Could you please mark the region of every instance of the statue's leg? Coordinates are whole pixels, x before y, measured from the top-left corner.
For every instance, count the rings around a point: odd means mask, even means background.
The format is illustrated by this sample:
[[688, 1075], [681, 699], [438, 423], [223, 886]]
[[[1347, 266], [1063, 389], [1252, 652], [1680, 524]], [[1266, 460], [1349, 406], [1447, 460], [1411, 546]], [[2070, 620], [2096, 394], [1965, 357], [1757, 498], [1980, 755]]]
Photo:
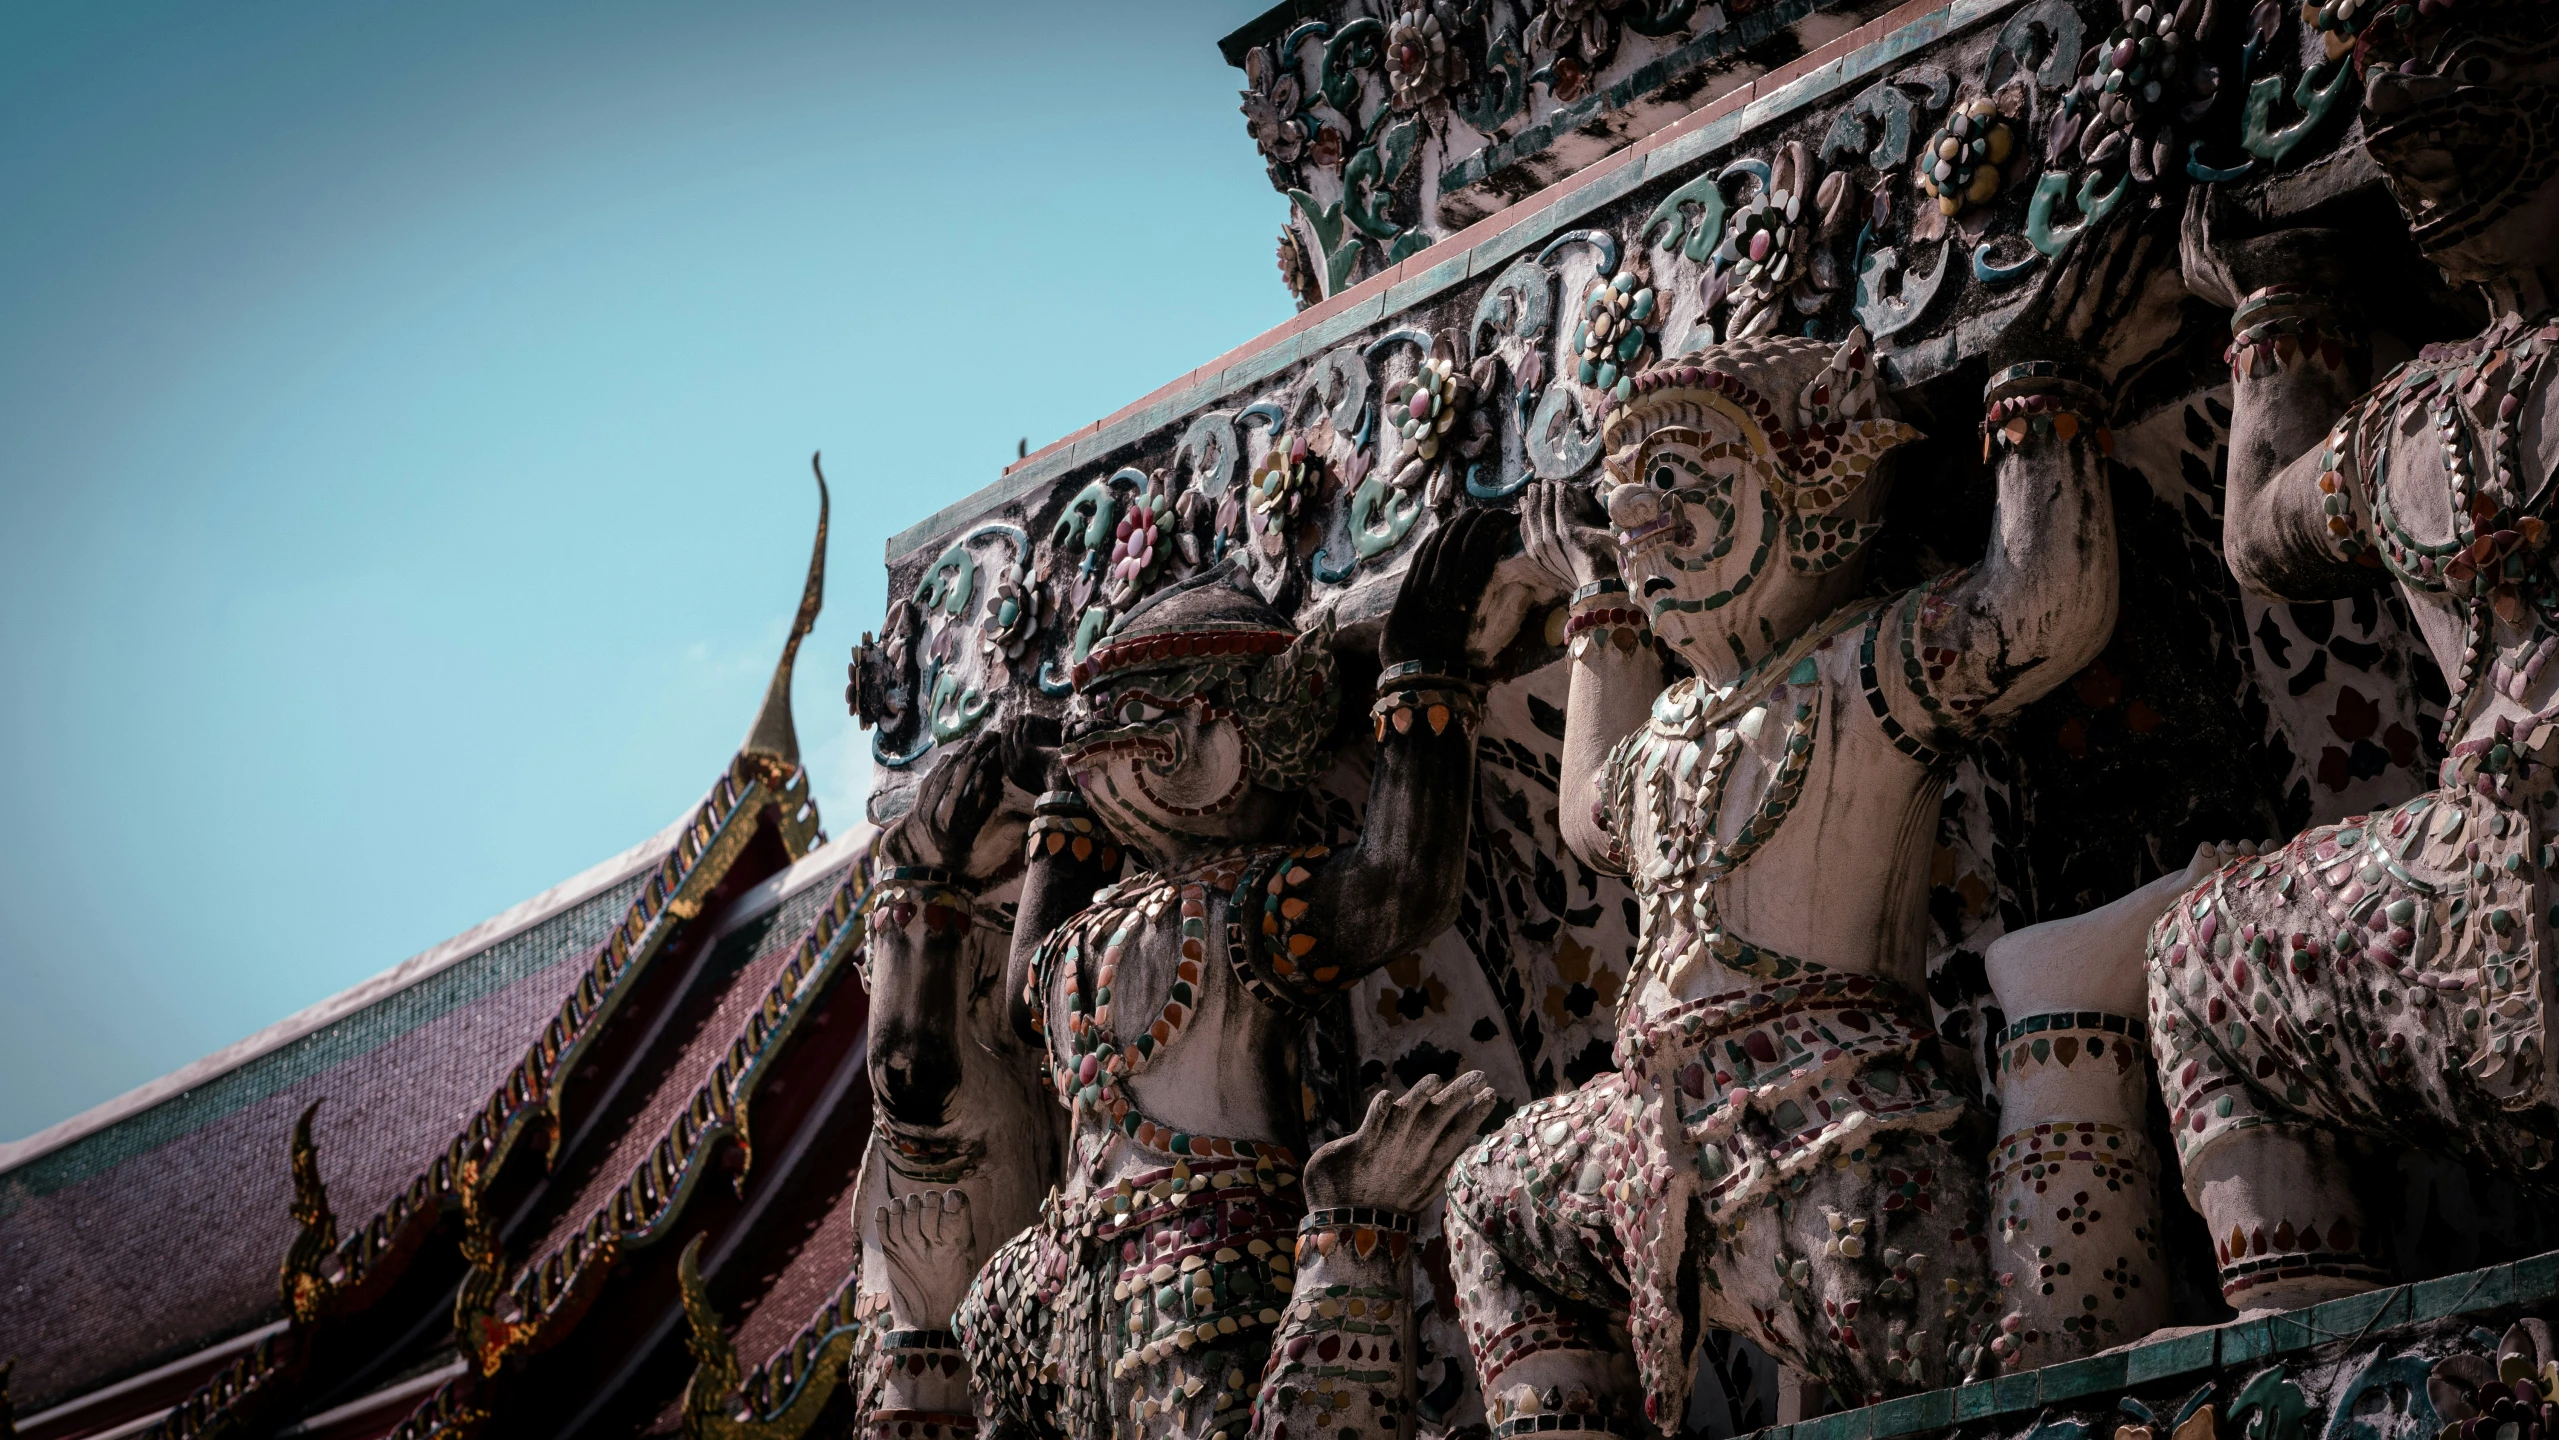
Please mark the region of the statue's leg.
[[2070, 1360], [2139, 1339], [2167, 1322], [2170, 1296], [2162, 1259], [2158, 1165], [2147, 1127], [2148, 1072], [2140, 1016], [2090, 1010], [2015, 1016], [2001, 1039], [1996, 1059], [2002, 1133], [1991, 1155], [1992, 1269], [2004, 1281], [2010, 1313], [2023, 1318], [2022, 1328], [1991, 1342], [2002, 1363], [2022, 1369]]
[[[2411, 1005], [2440, 1032], [2443, 1010], [2399, 958], [2433, 920], [2399, 898], [2385, 866], [2361, 866], [2363, 841], [2391, 817], [2379, 816], [2306, 832], [2275, 855], [2233, 864], [2180, 897], [2151, 930], [2147, 961], [2151, 1044], [2189, 1197], [2213, 1236], [2224, 1297], [2245, 1314], [2295, 1308], [2388, 1284], [2337, 1142], [2342, 1133], [2421, 1129], [2443, 1082], [2407, 1061], [2411, 1033], [2437, 1054], [2448, 1046], [2411, 1017]], [[2411, 923], [2392, 930], [2394, 911]]]
[[2307, 1126], [2267, 1124], [2225, 1132], [2186, 1161], [2187, 1192], [2213, 1235], [2224, 1298], [2244, 1315], [2295, 1309], [2369, 1290], [2387, 1282], [2388, 1274], [2365, 1257], [2365, 1219], [2331, 1133]]
[[1989, 1047], [2003, 1133], [1991, 1153], [1992, 1266], [2022, 1327], [1992, 1341], [2002, 1363], [2020, 1369], [2067, 1361], [2138, 1339], [2167, 1322], [2170, 1298], [2162, 1263], [2157, 1160], [2149, 1137], [2145, 949], [2151, 925], [2187, 888], [2240, 851], [2207, 845], [2189, 866], [2084, 914], [2015, 930], [1992, 943], [1985, 958], [1991, 986], [2006, 1022]]
[[974, 1380], [973, 1396], [982, 1436], [1020, 1440], [1057, 1440], [1065, 1434], [1056, 1386], [1044, 1378], [1052, 1342], [1053, 1307], [1040, 1298], [1050, 1248], [1044, 1226], [1034, 1224], [1000, 1247], [980, 1270], [953, 1316], [952, 1328], [966, 1354]]
[[1619, 1038], [1643, 1093], [1619, 1129], [1646, 1136], [1653, 1152], [1630, 1196], [1624, 1251], [1633, 1311], [1632, 1332], [1648, 1392], [1660, 1397], [1685, 1392], [1687, 1349], [1705, 1327], [1746, 1333], [1790, 1368], [1819, 1379], [1833, 1404], [1865, 1404], [1970, 1376], [1981, 1364], [2000, 1306], [1985, 1269], [1988, 1224], [1981, 1158], [1987, 1139], [1977, 1107], [1941, 1075], [1923, 1000], [1875, 977], [1818, 970], [1651, 1016]]
[[1976, 1134], [1878, 1127], [1833, 1148], [1829, 1159], [1756, 1198], [1729, 1205], [1720, 1229], [1688, 1239], [1708, 1294], [1701, 1323], [1745, 1332], [1783, 1364], [1818, 1381], [1826, 1408], [1841, 1409], [1958, 1383], [1981, 1372], [1984, 1347], [1994, 1341], [2003, 1300], [1984, 1271], [1987, 1229]]
[[1606, 1076], [1573, 1092], [1533, 1103], [1466, 1155], [1452, 1169], [1445, 1220], [1459, 1312], [1491, 1423], [1497, 1427], [1522, 1416], [1555, 1413], [1571, 1416], [1572, 1427], [1631, 1437], [1643, 1434], [1641, 1390], [1625, 1331], [1626, 1294], [1614, 1235], [1566, 1215], [1562, 1197], [1573, 1192], [1576, 1176], [1562, 1174], [1562, 1150], [1610, 1108], [1618, 1077]]
[[1074, 1346], [1061, 1346], [1061, 1363], [1108, 1379], [1107, 1408], [1114, 1434], [1182, 1440], [1242, 1440], [1251, 1427], [1251, 1406], [1266, 1368], [1274, 1329], [1293, 1289], [1292, 1258], [1302, 1212], [1294, 1187], [1268, 1189], [1268, 1172], [1244, 1160], [1181, 1161], [1166, 1172], [1136, 1175], [1137, 1207], [1094, 1226], [1094, 1243], [1081, 1252], [1101, 1260], [1085, 1299], [1071, 1283], [1061, 1304], [1093, 1313], [1091, 1359], [1079, 1361]]

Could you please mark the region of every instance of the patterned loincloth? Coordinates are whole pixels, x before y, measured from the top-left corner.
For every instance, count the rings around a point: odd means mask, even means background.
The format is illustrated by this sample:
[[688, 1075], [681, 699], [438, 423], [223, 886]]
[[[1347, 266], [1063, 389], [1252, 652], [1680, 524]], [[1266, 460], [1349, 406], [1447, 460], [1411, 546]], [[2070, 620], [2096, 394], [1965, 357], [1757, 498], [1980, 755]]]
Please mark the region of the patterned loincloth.
[[[2274, 854], [2237, 861], [2186, 894], [2151, 930], [2148, 952], [2152, 1044], [2181, 1161], [2192, 1175], [2196, 1157], [2233, 1133], [2261, 1125], [2334, 1127], [2433, 1151], [2465, 1149], [2510, 1174], [2544, 1171], [2559, 1152], [2559, 1114], [2551, 1106], [2546, 988], [2552, 882], [2538, 816], [2464, 786], [2430, 792], [2391, 810], [2307, 831]], [[2218, 1240], [2226, 1281], [2247, 1281], [2252, 1266], [2355, 1265], [2366, 1243], [2347, 1228], [2323, 1235]]]
[[[1972, 1110], [1939, 1076], [1924, 1012], [1899, 987], [1872, 977], [1824, 973], [1714, 996], [1631, 1022], [1617, 1049], [1622, 1070], [1525, 1109], [1458, 1164], [1450, 1203], [1517, 1276], [1560, 1301], [1623, 1313], [1646, 1396], [1684, 1396], [1690, 1386], [1696, 1322], [1753, 1332], [1789, 1356], [1822, 1355], [1831, 1374], [1851, 1374], [1891, 1355], [1853, 1356], [1865, 1346], [1818, 1309], [1813, 1290], [1792, 1278], [1784, 1224], [1766, 1210], [1810, 1197], [1813, 1181], [1844, 1215], [1863, 1215], [1845, 1260], [1865, 1253], [1864, 1226], [1934, 1215], [1938, 1195], [1979, 1195], [1938, 1135]], [[1469, 1314], [1478, 1368], [1493, 1375], [1531, 1351], [1597, 1342], [1587, 1321], [1532, 1293], [1509, 1315]], [[1975, 1263], [1980, 1231], [1970, 1215], [1931, 1218], [1923, 1248], [1952, 1280]], [[1718, 1314], [1690, 1320], [1700, 1297], [1683, 1295], [1682, 1267], [1703, 1258]], [[1968, 1289], [1960, 1316], [1929, 1311], [1917, 1326], [1950, 1339], [1980, 1304]], [[1890, 1293], [1866, 1306], [1877, 1319], [1894, 1310]], [[1898, 1363], [1935, 1371], [1943, 1354]]]
[[1134, 1176], [1109, 1189], [1069, 1202], [1053, 1195], [1038, 1223], [999, 1249], [978, 1274], [954, 1321], [987, 1410], [1047, 1434], [1094, 1440], [1120, 1433], [1242, 1440], [1280, 1309], [1293, 1285], [1293, 1249], [1301, 1205], [1295, 1176], [1265, 1162], [1200, 1160]]

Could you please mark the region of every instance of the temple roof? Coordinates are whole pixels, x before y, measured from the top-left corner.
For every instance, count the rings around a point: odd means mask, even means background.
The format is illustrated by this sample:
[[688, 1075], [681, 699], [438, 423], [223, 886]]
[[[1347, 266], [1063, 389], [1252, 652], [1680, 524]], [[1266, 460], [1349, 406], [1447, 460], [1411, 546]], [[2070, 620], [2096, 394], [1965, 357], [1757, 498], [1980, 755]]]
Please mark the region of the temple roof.
[[698, 806], [651, 839], [367, 981], [155, 1082], [0, 1150], [0, 1359], [13, 1359], [18, 1434], [35, 1438], [123, 1432], [162, 1414], [161, 1430], [188, 1435], [233, 1412], [265, 1426], [342, 1397], [329, 1387], [377, 1370], [396, 1383], [419, 1317], [452, 1310], [451, 1287], [484, 1211], [540, 1204], [551, 1163], [592, 1170], [630, 1114], [625, 1091], [644, 1095], [686, 1070], [694, 1028], [726, 1045], [736, 1017], [700, 998], [706, 973], [744, 984], [779, 969], [807, 926], [771, 938], [774, 905], [827, 902], [853, 852], [836, 845], [814, 869], [795, 865], [823, 843], [789, 712], [792, 665], [822, 598], [826, 505], [823, 477], [817, 538], [792, 631], [746, 738]]
[[[491, 1345], [483, 1328], [471, 1377], [451, 1386], [466, 1408], [490, 1414], [503, 1433], [574, 1434], [599, 1424], [617, 1434], [669, 1403], [685, 1381], [683, 1306], [671, 1270], [687, 1239], [702, 1242], [700, 1268], [723, 1299], [750, 1315], [776, 1299], [795, 1321], [806, 1318], [794, 1290], [773, 1283], [799, 1253], [835, 1254], [834, 1231], [852, 1237], [843, 1209], [869, 1129], [862, 987], [845, 983], [857, 965], [859, 903], [868, 886], [869, 832], [832, 843], [739, 895], [723, 909], [643, 1053], [642, 1076], [607, 1107], [592, 1154], [558, 1169], [513, 1244], [508, 1299], [495, 1308], [505, 1339]], [[416, 1408], [423, 1427], [438, 1401], [428, 1396]]]
[[18, 1358], [14, 1387], [21, 1413], [31, 1418], [71, 1388], [148, 1365], [270, 1319], [277, 1309], [276, 1264], [294, 1235], [285, 1136], [303, 1106], [327, 1096], [314, 1125], [336, 1204], [355, 1215], [378, 1211], [474, 1112], [583, 973], [581, 966], [673, 843], [681, 824], [387, 971], [183, 1069], [0, 1151], [0, 1352]]

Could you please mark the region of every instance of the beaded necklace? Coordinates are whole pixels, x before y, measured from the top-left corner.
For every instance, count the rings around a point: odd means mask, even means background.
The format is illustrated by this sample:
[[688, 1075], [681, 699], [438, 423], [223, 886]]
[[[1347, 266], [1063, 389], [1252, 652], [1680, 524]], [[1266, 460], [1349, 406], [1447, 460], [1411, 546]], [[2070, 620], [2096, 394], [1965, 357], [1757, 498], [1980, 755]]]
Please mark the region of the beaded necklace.
[[[1712, 700], [1693, 678], [1664, 691], [1649, 725], [1624, 741], [1609, 770], [1616, 814], [1628, 814], [1641, 784], [1655, 838], [1648, 854], [1632, 868], [1654, 925], [1636, 963], [1634, 980], [1671, 976], [1695, 950], [1739, 971], [1776, 979], [1825, 967], [1752, 944], [1731, 932], [1721, 917], [1714, 887], [1772, 840], [1798, 800], [1815, 751], [1820, 709], [1818, 651], [1836, 636], [1869, 620], [1879, 607], [1863, 601], [1837, 612], [1758, 664]], [[1719, 824], [1744, 742], [1756, 740], [1769, 712], [1762, 707], [1782, 690], [1791, 704], [1780, 752], [1750, 813], [1728, 842], [1720, 837]], [[1671, 946], [1663, 923], [1681, 898], [1670, 887], [1685, 874], [1694, 933], [1692, 942]]]
[[[2545, 568], [2531, 563], [2548, 529], [2537, 514], [2547, 495], [2527, 492], [2518, 475], [2524, 398], [2535, 389], [2559, 340], [2559, 324], [2509, 318], [2459, 345], [2431, 346], [2393, 374], [2369, 408], [2360, 405], [2335, 429], [2321, 454], [2320, 486], [2332, 511], [2342, 510], [2341, 473], [2354, 465], [2371, 500], [2377, 558], [2413, 591], [2454, 596], [2464, 608], [2465, 640], [2452, 676], [2445, 735], [2461, 733], [2484, 677], [2501, 693], [2519, 702], [2559, 650], [2559, 600]], [[2453, 537], [2448, 543], [2424, 543], [2406, 529], [2391, 498], [2389, 458], [2396, 418], [2421, 405], [2434, 429], [2451, 489]], [[2492, 654], [2496, 619], [2519, 625], [2529, 615], [2533, 625], [2523, 641]], [[2352, 556], [2362, 548], [2351, 540], [2343, 547]]]
[[[1034, 956], [1027, 994], [1035, 1030], [1047, 1035], [1043, 1003], [1052, 979], [1063, 967], [1067, 1035], [1047, 1038], [1051, 1057], [1042, 1078], [1079, 1116], [1087, 1111], [1138, 1144], [1173, 1155], [1255, 1158], [1266, 1153], [1282, 1163], [1294, 1163], [1285, 1148], [1179, 1131], [1148, 1119], [1134, 1107], [1126, 1082], [1144, 1071], [1182, 1030], [1195, 1010], [1207, 952], [1210, 887], [1232, 894], [1253, 862], [1273, 852], [1268, 846], [1211, 856], [1168, 875], [1137, 874], [1096, 894], [1093, 903], [1045, 940]], [[1174, 981], [1149, 1028], [1123, 1046], [1112, 1028], [1119, 968], [1132, 935], [1178, 903], [1180, 944]], [[1088, 987], [1082, 966], [1089, 955], [1096, 964]]]
[[[1863, 602], [1836, 613], [1743, 673], [1729, 688], [1713, 696], [1694, 677], [1673, 685], [1657, 699], [1649, 726], [1622, 743], [1623, 753], [1611, 768], [1615, 811], [1627, 814], [1639, 781], [1649, 781], [1648, 808], [1658, 841], [1635, 877], [1658, 887], [1686, 870], [1702, 869], [1710, 879], [1731, 873], [1771, 839], [1796, 799], [1811, 759], [1818, 725], [1816, 652], [1832, 638], [1871, 616], [1875, 605]], [[1729, 843], [1715, 833], [1744, 741], [1755, 740], [1765, 720], [1750, 717], [1782, 687], [1795, 691], [1778, 765], [1771, 772], [1753, 811]]]

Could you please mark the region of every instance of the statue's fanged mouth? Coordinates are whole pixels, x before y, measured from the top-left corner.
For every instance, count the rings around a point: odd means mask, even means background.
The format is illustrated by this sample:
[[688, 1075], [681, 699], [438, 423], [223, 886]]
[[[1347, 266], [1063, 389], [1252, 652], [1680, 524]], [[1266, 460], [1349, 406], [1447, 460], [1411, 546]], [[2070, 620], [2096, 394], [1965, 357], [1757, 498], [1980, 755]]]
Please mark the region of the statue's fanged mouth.
[[1630, 556], [1663, 543], [1684, 544], [1693, 542], [1695, 533], [1676, 507], [1666, 507], [1657, 518], [1633, 529], [1621, 532], [1619, 542], [1622, 550]]
[[2430, 252], [2471, 239], [2521, 203], [2559, 169], [2559, 86], [2526, 85], [2511, 87], [2464, 86], [2409, 110], [2402, 118], [2368, 131], [2364, 142], [2410, 222], [2413, 239]]

